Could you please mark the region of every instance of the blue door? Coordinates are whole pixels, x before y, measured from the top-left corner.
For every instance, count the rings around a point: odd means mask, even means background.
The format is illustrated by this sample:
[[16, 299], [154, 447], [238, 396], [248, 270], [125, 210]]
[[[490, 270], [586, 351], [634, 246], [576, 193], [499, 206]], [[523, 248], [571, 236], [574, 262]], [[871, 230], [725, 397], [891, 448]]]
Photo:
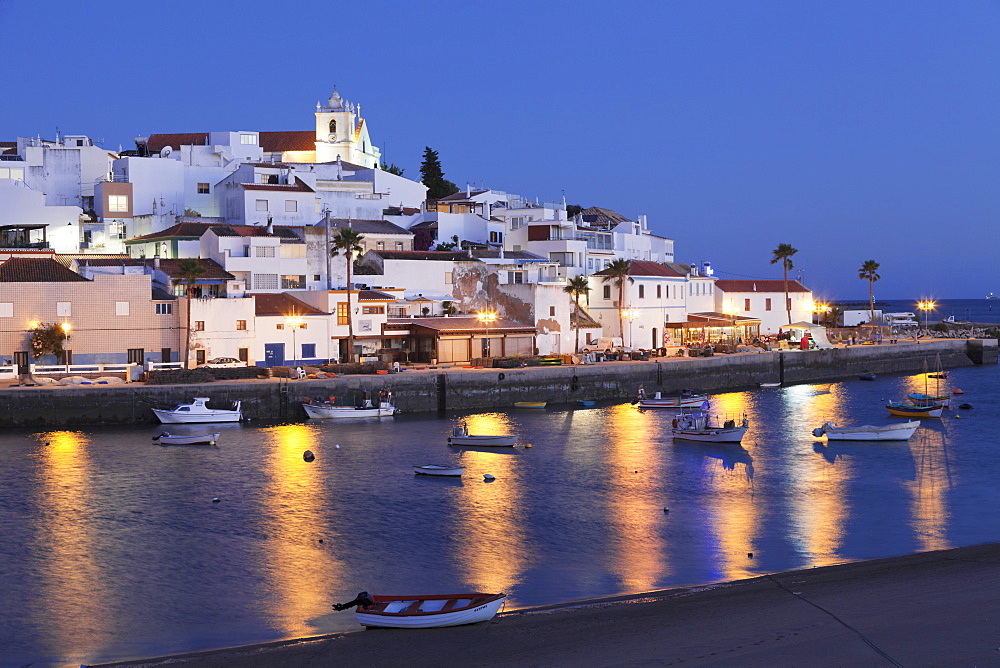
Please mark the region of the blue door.
[[284, 351], [284, 343], [265, 343], [265, 367], [284, 366], [285, 362]]

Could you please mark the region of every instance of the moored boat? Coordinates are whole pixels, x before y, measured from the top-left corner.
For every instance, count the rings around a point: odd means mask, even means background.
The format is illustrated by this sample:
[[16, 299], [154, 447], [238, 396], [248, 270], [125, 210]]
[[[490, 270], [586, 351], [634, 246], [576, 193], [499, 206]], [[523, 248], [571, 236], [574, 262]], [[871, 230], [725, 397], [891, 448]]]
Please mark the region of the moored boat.
[[472, 435], [468, 433], [468, 429], [466, 425], [462, 425], [454, 427], [453, 434], [448, 439], [448, 444], [456, 446], [510, 447], [514, 447], [516, 440], [516, 435]]
[[874, 381], [876, 379], [876, 375], [874, 373], [866, 372], [858, 374], [859, 380]]
[[215, 432], [203, 434], [184, 435], [174, 434], [165, 431], [160, 434], [152, 438], [162, 445], [170, 444], [177, 445], [215, 445], [220, 437], [220, 432]]
[[643, 387], [640, 385], [635, 403], [637, 403], [639, 408], [673, 408], [696, 407], [702, 406], [708, 400], [708, 395], [690, 390], [682, 390], [678, 393], [663, 395], [660, 391], [655, 392], [652, 397], [648, 397]]
[[317, 419], [388, 417], [395, 415], [399, 410], [391, 403], [391, 392], [384, 390], [379, 393], [380, 397], [378, 403], [374, 403], [367, 391], [358, 405], [339, 405], [335, 404], [332, 396], [330, 401], [314, 401], [307, 399], [303, 400], [303, 408], [309, 418]]
[[151, 409], [160, 421], [167, 424], [190, 423], [237, 422], [242, 418], [241, 401], [235, 401], [230, 409], [213, 409], [208, 407], [207, 403], [210, 399], [206, 397], [194, 397], [191, 404], [180, 404], [172, 409]]
[[437, 465], [416, 465], [412, 467], [415, 474], [435, 476], [460, 476], [466, 471], [464, 467]]
[[721, 443], [740, 443], [748, 430], [749, 426], [748, 419], [744, 416], [740, 425], [731, 419], [726, 421], [721, 425], [713, 425], [708, 414], [703, 411], [694, 411], [696, 412], [684, 413], [674, 419], [671, 431], [674, 439]]
[[543, 401], [524, 401], [520, 402], [515, 402], [513, 407], [522, 408], [542, 409], [546, 407], [547, 402]]
[[945, 406], [939, 404], [917, 405], [910, 403], [890, 403], [885, 405], [890, 415], [901, 417], [921, 418], [940, 417]]
[[431, 628], [455, 626], [488, 621], [496, 615], [504, 601], [506, 594], [470, 593], [433, 595], [383, 596], [362, 592], [352, 601], [332, 606], [335, 610], [341, 611], [357, 605], [356, 615], [358, 623], [366, 627], [405, 628]]
[[813, 430], [812, 434], [818, 438], [824, 435], [830, 440], [886, 441], [891, 440], [908, 440], [920, 425], [919, 421], [914, 420], [906, 422], [880, 426], [864, 425], [853, 427], [839, 427], [831, 422], [827, 422], [820, 427]]

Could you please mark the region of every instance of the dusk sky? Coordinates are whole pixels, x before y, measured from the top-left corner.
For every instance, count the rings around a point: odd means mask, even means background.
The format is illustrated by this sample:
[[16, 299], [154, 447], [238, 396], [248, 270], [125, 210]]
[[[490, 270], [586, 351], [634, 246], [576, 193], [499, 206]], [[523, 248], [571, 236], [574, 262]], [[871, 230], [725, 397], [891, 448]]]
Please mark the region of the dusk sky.
[[907, 1], [771, 1], [467, 2], [194, 2], [17, 2], [0, 0], [0, 23], [6, 36], [0, 139], [73, 132], [103, 139], [105, 149], [134, 148], [134, 136], [154, 133], [226, 130], [302, 130], [314, 128], [315, 103], [337, 88], [348, 101], [360, 103], [374, 142], [415, 180], [424, 146], [438, 150], [447, 179], [550, 201], [610, 208], [632, 218], [646, 213], [654, 233], [673, 238], [677, 262], [711, 262], [720, 278], [781, 278], [780, 266], [768, 263], [780, 242], [800, 249], [792, 260], [818, 298], [867, 300], [867, 283], [856, 277], [863, 260], [881, 262], [877, 299], [980, 298], [1000, 287], [1000, 3], [995, 0]]

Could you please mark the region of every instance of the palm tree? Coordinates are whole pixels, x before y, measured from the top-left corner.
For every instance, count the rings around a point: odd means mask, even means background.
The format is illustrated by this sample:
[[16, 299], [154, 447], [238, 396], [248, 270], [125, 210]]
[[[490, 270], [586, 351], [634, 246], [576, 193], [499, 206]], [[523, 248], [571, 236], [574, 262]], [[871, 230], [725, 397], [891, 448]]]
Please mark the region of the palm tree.
[[178, 266], [178, 274], [186, 286], [185, 292], [188, 299], [186, 311], [186, 317], [183, 360], [185, 369], [189, 361], [191, 338], [191, 302], [196, 290], [196, 283], [198, 278], [205, 273], [205, 269], [198, 258], [186, 258], [181, 260]]
[[589, 307], [589, 294], [590, 290], [588, 277], [580, 275], [570, 279], [563, 290], [570, 295], [574, 302], [577, 310], [575, 321], [576, 337], [576, 343], [575, 350], [578, 354], [580, 350], [580, 321], [579, 314], [580, 308], [579, 299], [581, 295], [585, 295]]
[[347, 271], [347, 318], [349, 333], [348, 340], [347, 363], [353, 362], [354, 342], [353, 324], [351, 300], [353, 254], [363, 251], [361, 243], [365, 237], [349, 227], [340, 227], [331, 240], [330, 254], [335, 257], [343, 253], [346, 259]]
[[624, 346], [623, 320], [623, 316], [625, 301], [625, 280], [632, 284], [634, 280], [629, 274], [631, 267], [631, 261], [623, 258], [618, 258], [610, 263], [602, 272], [602, 281], [606, 283], [611, 282], [618, 287], [619, 293], [618, 305], [619, 323], [619, 331], [621, 339]]
[[792, 322], [791, 315], [791, 306], [788, 294], [788, 271], [794, 267], [791, 258], [798, 250], [794, 248], [789, 244], [779, 244], [777, 248], [773, 252], [773, 258], [771, 259], [770, 264], [782, 263], [784, 280], [784, 288], [786, 311], [789, 326]]
[[858, 276], [860, 280], [869, 280], [870, 313], [871, 317], [871, 321], [874, 325], [875, 320], [874, 307], [874, 295], [873, 288], [874, 282], [880, 279], [880, 275], [876, 272], [880, 268], [880, 264], [873, 260], [866, 260], [862, 265], [858, 271]]

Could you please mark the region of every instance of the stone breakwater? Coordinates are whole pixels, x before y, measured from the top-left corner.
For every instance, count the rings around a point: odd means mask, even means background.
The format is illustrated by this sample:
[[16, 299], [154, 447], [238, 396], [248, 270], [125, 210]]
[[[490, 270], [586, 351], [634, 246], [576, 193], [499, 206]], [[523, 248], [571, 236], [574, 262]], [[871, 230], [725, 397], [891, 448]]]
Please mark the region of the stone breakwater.
[[520, 401], [546, 401], [557, 406], [581, 400], [624, 401], [632, 399], [641, 383], [648, 392], [671, 392], [686, 388], [717, 392], [751, 388], [762, 382], [802, 383], [834, 381], [853, 377], [860, 373], [903, 374], [922, 372], [925, 362], [933, 369], [938, 354], [945, 369], [998, 362], [998, 340], [992, 339], [970, 340], [941, 340], [814, 350], [721, 355], [705, 358], [661, 358], [646, 362], [605, 362], [600, 364], [509, 369], [420, 369], [388, 375], [343, 376], [331, 379], [299, 380], [274, 379], [215, 382], [205, 385], [156, 385], [131, 384], [115, 386], [13, 387], [0, 391], [0, 426], [37, 428], [111, 424], [151, 424], [157, 422], [150, 409], [189, 401], [194, 396], [206, 396], [221, 404], [241, 400], [246, 419], [263, 421], [304, 419], [302, 399], [335, 396], [349, 404], [363, 391], [391, 390], [394, 402], [404, 414], [453, 410], [503, 410]]

